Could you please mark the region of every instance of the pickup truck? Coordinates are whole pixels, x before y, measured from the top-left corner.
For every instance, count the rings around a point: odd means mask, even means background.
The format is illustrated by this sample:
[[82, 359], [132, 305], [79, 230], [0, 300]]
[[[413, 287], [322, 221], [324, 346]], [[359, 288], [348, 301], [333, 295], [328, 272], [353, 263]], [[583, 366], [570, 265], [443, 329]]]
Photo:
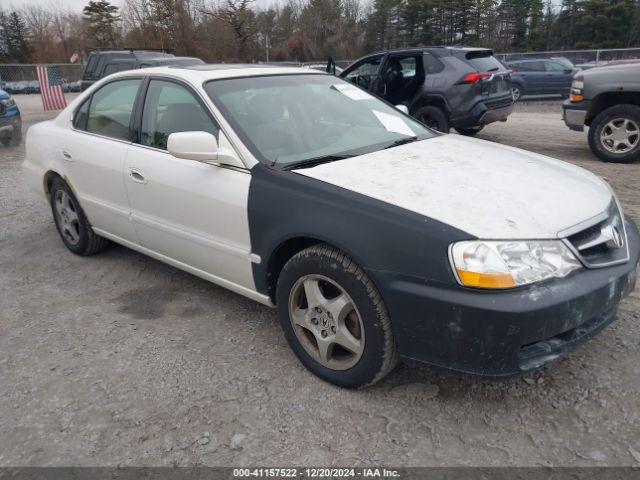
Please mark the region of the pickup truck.
[[640, 159], [640, 63], [634, 63], [595, 68], [578, 73], [573, 80], [569, 99], [563, 103], [563, 118], [567, 126], [572, 130], [583, 131], [585, 125], [589, 127], [588, 138], [590, 147], [594, 154], [605, 162], [630, 163]]

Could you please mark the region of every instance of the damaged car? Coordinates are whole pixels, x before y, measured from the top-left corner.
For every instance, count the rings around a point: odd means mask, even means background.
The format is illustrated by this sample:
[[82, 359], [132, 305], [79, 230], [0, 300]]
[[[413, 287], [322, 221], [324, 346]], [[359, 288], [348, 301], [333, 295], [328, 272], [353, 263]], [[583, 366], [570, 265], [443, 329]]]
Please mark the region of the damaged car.
[[274, 308], [290, 347], [304, 365], [322, 379], [344, 387], [363, 387], [379, 381], [401, 360], [417, 361], [459, 372], [497, 378], [523, 374], [559, 358], [612, 323], [621, 300], [633, 290], [640, 249], [640, 236], [634, 222], [626, 216], [607, 182], [582, 168], [537, 154], [468, 137], [438, 133], [352, 83], [311, 69], [248, 65], [198, 65], [175, 68], [165, 67], [120, 72], [100, 81], [79, 96], [53, 120], [34, 125], [27, 132], [24, 172], [28, 183], [49, 205], [62, 242], [73, 253], [87, 256], [102, 252], [111, 240]]

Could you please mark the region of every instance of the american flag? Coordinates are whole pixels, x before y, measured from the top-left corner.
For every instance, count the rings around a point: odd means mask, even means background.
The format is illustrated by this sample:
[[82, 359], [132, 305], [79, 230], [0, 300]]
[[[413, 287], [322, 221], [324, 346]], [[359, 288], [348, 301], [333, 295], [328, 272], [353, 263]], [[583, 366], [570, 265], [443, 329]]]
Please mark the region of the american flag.
[[54, 66], [47, 66], [39, 65], [37, 68], [37, 72], [43, 104], [45, 110], [59, 110], [65, 108], [67, 104], [62, 88], [62, 77], [59, 68]]

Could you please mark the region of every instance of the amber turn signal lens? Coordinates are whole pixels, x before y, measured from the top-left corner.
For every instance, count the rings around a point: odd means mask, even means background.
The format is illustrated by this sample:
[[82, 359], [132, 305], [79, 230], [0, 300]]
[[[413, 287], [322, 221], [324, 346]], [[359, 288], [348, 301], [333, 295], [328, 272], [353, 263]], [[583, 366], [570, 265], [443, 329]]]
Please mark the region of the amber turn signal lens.
[[495, 274], [479, 273], [456, 269], [461, 283], [466, 286], [471, 287], [493, 289], [510, 288], [516, 286], [516, 282], [510, 274]]
[[581, 95], [572, 94], [570, 97], [571, 101], [571, 102], [575, 103], [582, 102], [584, 99], [585, 98]]

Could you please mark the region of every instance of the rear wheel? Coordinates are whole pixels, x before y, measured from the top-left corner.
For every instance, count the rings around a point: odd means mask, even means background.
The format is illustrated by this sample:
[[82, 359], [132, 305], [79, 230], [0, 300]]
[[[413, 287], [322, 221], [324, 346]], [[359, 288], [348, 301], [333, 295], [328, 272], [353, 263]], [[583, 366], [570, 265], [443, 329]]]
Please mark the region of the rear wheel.
[[483, 129], [483, 125], [477, 125], [479, 126], [469, 127], [456, 127], [455, 129], [459, 134], [467, 136], [473, 136], [475, 135]]
[[444, 112], [437, 107], [431, 106], [426, 106], [420, 108], [414, 112], [413, 116], [421, 122], [430, 128], [445, 133], [449, 133], [449, 124], [448, 119]]
[[599, 113], [592, 122], [589, 129], [588, 137], [591, 150], [603, 161], [617, 163], [630, 163], [640, 159], [640, 107], [628, 104], [623, 104], [610, 107]]
[[50, 190], [50, 201], [55, 224], [62, 241], [69, 250], [79, 255], [90, 255], [98, 253], [105, 249], [110, 244], [108, 240], [96, 234], [92, 229], [74, 194], [66, 183], [59, 178], [53, 180]]
[[517, 85], [512, 85], [512, 93], [513, 101], [516, 102], [520, 99], [523, 94], [523, 90], [521, 86]]
[[356, 388], [373, 384], [385, 376], [397, 364], [397, 357], [390, 319], [379, 292], [365, 273], [356, 263], [338, 249], [325, 245], [317, 245], [308, 248], [293, 256], [284, 267], [279, 277], [276, 291], [279, 319], [289, 345], [300, 360], [310, 371], [327, 381], [343, 387]]

